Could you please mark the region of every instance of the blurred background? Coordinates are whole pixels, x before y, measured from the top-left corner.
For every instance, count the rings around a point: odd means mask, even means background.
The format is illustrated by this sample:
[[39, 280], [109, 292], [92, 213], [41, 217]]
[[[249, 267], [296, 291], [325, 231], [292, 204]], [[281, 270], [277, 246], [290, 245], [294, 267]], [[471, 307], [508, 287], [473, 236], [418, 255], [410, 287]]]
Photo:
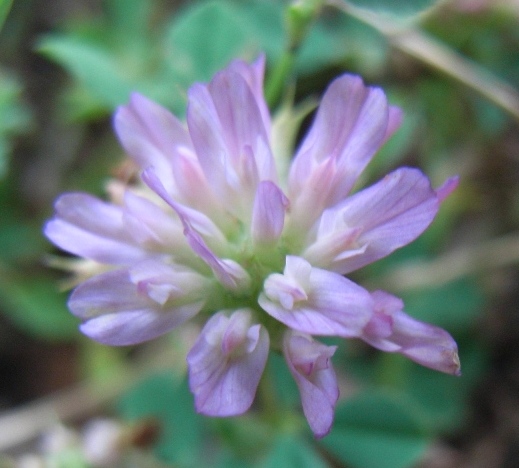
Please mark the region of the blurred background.
[[[395, 1], [369, 0], [295, 3], [270, 0], [218, 1], [110, 0], [16, 0], [0, 2], [0, 15], [6, 16], [0, 35], [0, 449], [5, 467], [174, 466], [423, 467], [518, 467], [519, 456], [519, 26], [518, 0]], [[330, 80], [344, 71], [362, 75], [366, 82], [382, 87], [405, 114], [403, 125], [368, 167], [362, 183], [374, 182], [397, 165], [419, 166], [438, 187], [449, 175], [460, 174], [460, 186], [444, 204], [432, 227], [413, 244], [354, 274], [354, 280], [371, 289], [384, 288], [404, 298], [408, 314], [447, 329], [458, 341], [463, 375], [459, 378], [437, 374], [394, 355], [386, 355], [354, 341], [342, 343], [333, 361], [341, 380], [342, 397], [334, 430], [320, 442], [313, 440], [300, 420], [297, 391], [275, 356], [269, 362], [274, 384], [272, 392], [285, 422], [249, 415], [231, 420], [208, 420], [195, 415], [184, 377], [184, 355], [196, 331], [187, 328], [148, 345], [118, 349], [98, 345], [81, 336], [66, 305], [73, 263], [42, 237], [42, 225], [52, 214], [54, 198], [63, 191], [87, 191], [103, 197], [110, 178], [126, 179], [132, 174], [112, 130], [111, 114], [135, 89], [183, 116], [188, 86], [195, 81], [205, 81], [235, 57], [253, 60], [261, 50], [266, 52], [269, 105], [275, 113], [293, 92], [296, 108], [320, 96]], [[311, 121], [312, 113], [303, 120], [301, 135]]]

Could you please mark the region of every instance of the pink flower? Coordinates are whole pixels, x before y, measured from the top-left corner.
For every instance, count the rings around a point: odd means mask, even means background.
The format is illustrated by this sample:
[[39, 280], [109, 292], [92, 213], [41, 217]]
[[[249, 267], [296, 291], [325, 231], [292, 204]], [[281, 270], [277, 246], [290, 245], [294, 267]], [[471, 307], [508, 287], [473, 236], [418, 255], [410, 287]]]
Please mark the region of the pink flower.
[[81, 331], [95, 340], [112, 345], [129, 345], [152, 339], [195, 317], [207, 322], [187, 358], [190, 385], [198, 412], [216, 417], [242, 414], [251, 406], [270, 348], [282, 349], [289, 369], [299, 388], [304, 412], [315, 435], [322, 438], [331, 428], [339, 387], [330, 361], [335, 349], [316, 342], [313, 336], [357, 337], [386, 352], [398, 352], [423, 365], [452, 374], [460, 373], [456, 344], [447, 331], [416, 321], [404, 313], [402, 301], [382, 291], [370, 292], [343, 276], [383, 257], [417, 238], [433, 221], [441, 202], [457, 186], [457, 178], [448, 179], [440, 189], [433, 189], [427, 177], [416, 169], [401, 167], [373, 185], [351, 195], [352, 189], [370, 159], [401, 123], [401, 110], [389, 105], [382, 89], [365, 86], [359, 77], [348, 75], [339, 76], [326, 90], [312, 127], [290, 165], [288, 175], [278, 174], [277, 167], [288, 166], [272, 148], [273, 127], [263, 95], [264, 56], [251, 65], [236, 60], [206, 84], [194, 84], [188, 95], [187, 126], [159, 105], [136, 93], [116, 113], [114, 123], [121, 144], [142, 172], [142, 184], [126, 188], [118, 199], [107, 203], [84, 193], [63, 194], [56, 203], [56, 214], [45, 226], [45, 235], [60, 248], [98, 264], [98, 274], [80, 284], [71, 295], [68, 307], [82, 320]]

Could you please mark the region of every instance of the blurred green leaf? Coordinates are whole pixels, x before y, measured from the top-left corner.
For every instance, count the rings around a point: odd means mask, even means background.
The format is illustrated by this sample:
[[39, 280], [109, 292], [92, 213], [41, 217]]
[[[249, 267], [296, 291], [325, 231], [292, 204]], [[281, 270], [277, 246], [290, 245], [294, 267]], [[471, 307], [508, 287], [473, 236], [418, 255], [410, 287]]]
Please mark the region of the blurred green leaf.
[[308, 444], [296, 436], [290, 435], [280, 435], [277, 438], [271, 451], [264, 462], [259, 465], [259, 468], [277, 468], [282, 467], [313, 468], [326, 468], [328, 465]]
[[30, 110], [22, 103], [22, 86], [15, 76], [3, 69], [0, 69], [0, 178], [4, 177], [8, 169], [8, 159], [10, 155], [12, 147], [12, 138], [27, 132], [30, 127], [31, 121]]
[[127, 101], [132, 88], [131, 82], [124, 76], [116, 58], [112, 56], [105, 50], [72, 37], [64, 36], [48, 36], [41, 39], [37, 47], [38, 51], [59, 63], [72, 73], [94, 96], [106, 105], [112, 108]]
[[209, 80], [214, 73], [233, 58], [242, 54], [249, 34], [242, 23], [238, 10], [229, 3], [220, 1], [209, 1], [195, 4], [177, 15], [167, 36], [170, 56], [174, 62], [176, 71], [184, 82], [191, 83], [194, 79], [203, 80]]
[[439, 287], [402, 293], [401, 296], [404, 300], [406, 312], [418, 319], [426, 322], [433, 323], [452, 332], [458, 331], [465, 332], [474, 327], [476, 319], [482, 312], [486, 302], [486, 298], [480, 285], [473, 279], [465, 278]]
[[141, 382], [132, 389], [122, 396], [117, 406], [121, 416], [130, 420], [152, 417], [158, 421], [161, 429], [160, 437], [155, 447], [155, 454], [161, 459], [182, 467], [194, 467], [203, 466], [201, 449], [203, 440], [202, 425], [203, 421], [201, 417], [194, 412], [193, 398], [184, 379], [180, 382], [168, 373], [153, 375]]
[[423, 429], [423, 422], [405, 401], [386, 393], [365, 391], [359, 395], [339, 404], [336, 411], [335, 422], [332, 432], [320, 441], [321, 445], [341, 461], [355, 468], [402, 468], [412, 466], [423, 454], [429, 442], [428, 438]]
[[0, 28], [2, 27], [8, 14], [12, 4], [12, 0], [0, 0]]
[[362, 8], [380, 13], [386, 13], [398, 18], [403, 18], [421, 13], [421, 12], [432, 7], [440, 1], [438, 0], [348, 0], [348, 2]]
[[65, 339], [70, 339], [78, 334], [77, 328], [78, 322], [66, 308], [66, 294], [58, 293], [56, 281], [43, 275], [23, 275], [16, 271], [1, 267], [0, 272], [0, 302], [2, 309], [18, 327], [32, 335], [50, 340]]

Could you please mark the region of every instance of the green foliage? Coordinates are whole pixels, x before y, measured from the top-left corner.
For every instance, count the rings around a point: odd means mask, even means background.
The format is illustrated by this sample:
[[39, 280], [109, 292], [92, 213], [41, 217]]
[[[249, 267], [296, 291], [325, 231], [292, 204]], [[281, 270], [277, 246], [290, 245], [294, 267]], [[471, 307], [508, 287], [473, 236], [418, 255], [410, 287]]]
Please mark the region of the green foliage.
[[144, 418], [152, 418], [159, 422], [160, 436], [154, 450], [159, 459], [172, 463], [180, 467], [192, 467], [203, 466], [201, 449], [203, 441], [202, 419], [194, 412], [193, 399], [185, 381], [178, 381], [170, 373], [154, 375], [141, 382], [125, 394], [118, 403], [118, 410], [121, 416], [129, 420], [136, 420]]
[[0, 28], [2, 27], [11, 7], [12, 3], [13, 0], [0, 0]]
[[415, 15], [439, 3], [439, 0], [348, 0], [348, 2], [356, 6], [379, 13], [389, 14], [400, 19]]
[[284, 435], [280, 435], [276, 440], [271, 452], [267, 456], [265, 461], [260, 464], [258, 468], [276, 468], [280, 467], [315, 468], [327, 468], [328, 464], [317, 453], [311, 446], [301, 439], [294, 436]]
[[319, 443], [339, 460], [354, 468], [402, 468], [412, 466], [422, 456], [430, 441], [424, 430], [422, 421], [416, 412], [411, 409], [406, 401], [382, 392], [362, 392], [362, 394], [354, 397], [342, 403], [337, 407], [334, 427], [331, 433]]
[[12, 269], [8, 270], [0, 267], [0, 303], [3, 312], [7, 314], [11, 320], [28, 334], [50, 340], [61, 340], [73, 337], [77, 334], [77, 321], [67, 309], [65, 304], [66, 294], [59, 294], [56, 289], [56, 281], [42, 274], [38, 275], [23, 274]]
[[22, 92], [22, 87], [18, 79], [4, 69], [0, 68], [0, 179], [4, 178], [8, 168], [8, 159], [12, 150], [12, 141], [13, 137], [26, 133], [31, 123], [30, 113], [27, 107], [23, 103], [21, 98]]

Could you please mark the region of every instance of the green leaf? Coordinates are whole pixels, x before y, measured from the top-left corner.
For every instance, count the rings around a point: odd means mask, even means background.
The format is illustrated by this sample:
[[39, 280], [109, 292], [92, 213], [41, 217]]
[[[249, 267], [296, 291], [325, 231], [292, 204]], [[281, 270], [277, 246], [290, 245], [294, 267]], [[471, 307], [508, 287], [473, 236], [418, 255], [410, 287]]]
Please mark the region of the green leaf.
[[432, 7], [440, 1], [438, 0], [348, 0], [348, 2], [356, 6], [379, 13], [389, 14], [396, 17], [403, 18], [418, 14]]
[[400, 295], [404, 301], [406, 312], [418, 319], [426, 322], [433, 323], [452, 332], [457, 331], [463, 332], [470, 328], [485, 306], [486, 298], [478, 282], [468, 277], [439, 287], [410, 292], [404, 292]]
[[315, 450], [310, 447], [306, 442], [295, 436], [291, 435], [283, 435], [278, 437], [271, 451], [264, 462], [258, 466], [261, 468], [295, 467], [299, 468], [325, 468], [328, 466]]
[[195, 80], [209, 80], [213, 74], [235, 57], [244, 53], [245, 46], [248, 42], [249, 33], [243, 25], [238, 10], [227, 2], [211, 1], [196, 4], [178, 14], [173, 22], [167, 35], [167, 41], [169, 48], [169, 55], [172, 65], [184, 83], [189, 84]]
[[150, 417], [156, 418], [160, 424], [161, 434], [154, 451], [159, 458], [165, 461], [188, 467], [203, 466], [200, 462], [202, 439], [202, 418], [194, 412], [193, 398], [184, 379], [181, 383], [169, 373], [165, 373], [152, 376], [141, 382], [123, 396], [118, 403], [118, 411], [124, 417], [131, 420]]
[[12, 0], [0, 0], [0, 28], [2, 27], [8, 14], [12, 4]]
[[130, 80], [122, 74], [122, 69], [118, 64], [117, 57], [113, 56], [104, 49], [71, 36], [48, 36], [41, 39], [37, 47], [38, 51], [65, 67], [76, 79], [92, 93], [93, 97], [100, 100], [109, 107], [113, 108], [126, 102], [133, 87]]
[[2, 309], [14, 323], [28, 333], [47, 340], [70, 339], [78, 334], [77, 327], [78, 322], [66, 308], [66, 294], [58, 293], [55, 281], [42, 275], [38, 276], [25, 276], [14, 270], [0, 267], [0, 304]]
[[423, 430], [422, 422], [404, 400], [400, 400], [393, 396], [380, 392], [365, 392], [340, 404], [337, 408], [334, 427], [331, 433], [319, 443], [341, 461], [355, 468], [402, 468], [412, 466], [423, 454], [429, 442]]

